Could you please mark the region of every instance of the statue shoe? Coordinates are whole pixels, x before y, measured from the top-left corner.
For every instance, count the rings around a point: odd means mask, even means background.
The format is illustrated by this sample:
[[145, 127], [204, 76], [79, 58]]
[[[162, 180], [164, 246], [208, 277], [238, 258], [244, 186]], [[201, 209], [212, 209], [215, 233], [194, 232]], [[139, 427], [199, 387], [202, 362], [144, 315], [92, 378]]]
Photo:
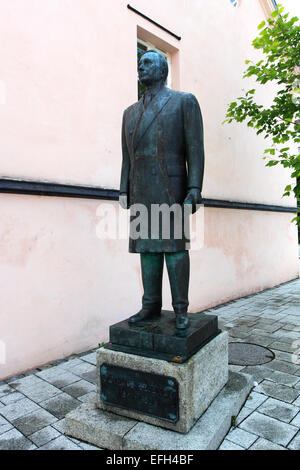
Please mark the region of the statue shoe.
[[130, 324], [134, 324], [143, 321], [156, 320], [160, 318], [161, 314], [161, 308], [157, 308], [153, 309], [142, 309], [136, 314], [129, 318], [128, 323]]
[[189, 320], [187, 314], [188, 313], [183, 313], [179, 314], [176, 314], [176, 328], [181, 330], [184, 329], [188, 328], [189, 324]]

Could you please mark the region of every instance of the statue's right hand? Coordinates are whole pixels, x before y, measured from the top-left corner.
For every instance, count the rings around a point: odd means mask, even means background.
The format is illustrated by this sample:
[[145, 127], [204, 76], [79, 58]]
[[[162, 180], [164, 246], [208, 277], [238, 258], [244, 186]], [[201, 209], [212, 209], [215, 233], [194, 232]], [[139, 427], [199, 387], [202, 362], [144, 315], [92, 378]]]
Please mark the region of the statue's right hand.
[[127, 194], [125, 193], [121, 193], [119, 196], [119, 202], [120, 206], [124, 209], [127, 209], [128, 207], [128, 203]]

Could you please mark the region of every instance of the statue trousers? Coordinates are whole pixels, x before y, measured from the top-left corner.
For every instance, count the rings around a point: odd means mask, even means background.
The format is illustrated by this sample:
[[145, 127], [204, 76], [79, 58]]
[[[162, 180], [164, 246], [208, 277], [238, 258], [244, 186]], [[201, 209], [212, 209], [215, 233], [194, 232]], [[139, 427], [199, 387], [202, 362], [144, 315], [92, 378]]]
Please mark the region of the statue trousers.
[[144, 293], [142, 300], [142, 305], [144, 309], [151, 309], [157, 307], [162, 308], [162, 285], [164, 258], [165, 257], [172, 297], [172, 305], [175, 313], [179, 314], [187, 312], [189, 303], [188, 300], [189, 276], [190, 268], [189, 253], [186, 249], [185, 251], [173, 252], [149, 253], [140, 253], [142, 278]]

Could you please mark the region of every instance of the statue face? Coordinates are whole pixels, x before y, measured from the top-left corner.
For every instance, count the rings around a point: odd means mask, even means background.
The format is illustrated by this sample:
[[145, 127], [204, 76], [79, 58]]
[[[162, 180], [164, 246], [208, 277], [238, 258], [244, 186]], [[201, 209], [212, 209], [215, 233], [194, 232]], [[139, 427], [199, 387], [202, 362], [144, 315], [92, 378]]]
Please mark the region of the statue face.
[[162, 80], [162, 76], [163, 76], [160, 59], [157, 53], [150, 52], [144, 54], [141, 58], [139, 62], [138, 69], [139, 80], [144, 86], [149, 87]]

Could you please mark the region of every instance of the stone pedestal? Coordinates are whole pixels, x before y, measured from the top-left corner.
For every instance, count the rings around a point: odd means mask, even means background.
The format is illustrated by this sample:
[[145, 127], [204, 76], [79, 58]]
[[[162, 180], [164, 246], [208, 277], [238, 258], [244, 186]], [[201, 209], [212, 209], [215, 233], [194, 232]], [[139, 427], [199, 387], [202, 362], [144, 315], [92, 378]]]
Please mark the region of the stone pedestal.
[[183, 330], [176, 329], [175, 324], [175, 315], [173, 311], [163, 310], [160, 318], [155, 321], [151, 320], [139, 322], [133, 325], [129, 324], [128, 320], [124, 320], [116, 324], [110, 326], [110, 339], [105, 348], [117, 351], [179, 363], [183, 363], [220, 332], [218, 329], [218, 317], [215, 315], [209, 315], [200, 313], [188, 313], [189, 327]]
[[99, 349], [97, 353], [98, 380], [97, 387], [97, 404], [100, 409], [182, 433], [187, 433], [200, 417], [227, 382], [228, 378], [228, 336], [226, 332], [221, 332], [183, 363], [172, 362], [103, 348]]
[[228, 333], [219, 331], [216, 316], [200, 314], [189, 314], [190, 324], [189, 329], [182, 331], [176, 330], [173, 312], [164, 311], [162, 316], [157, 322], [149, 321], [131, 327], [126, 320], [110, 327], [110, 342], [97, 351], [97, 395], [96, 402], [85, 404], [67, 415], [65, 421], [67, 434], [94, 444], [102, 448], [117, 450], [160, 449], [170, 450], [185, 449], [216, 449], [222, 441], [231, 425], [231, 416], [237, 415], [252, 386], [252, 378], [243, 374], [230, 374], [228, 381]]
[[116, 451], [127, 450], [216, 450], [223, 440], [231, 426], [232, 416], [237, 416], [253, 385], [253, 378], [246, 374], [229, 372], [229, 378], [227, 383], [203, 414], [187, 434], [183, 434], [108, 412], [99, 409], [95, 402], [85, 403], [69, 413], [65, 419], [65, 433], [73, 437], [92, 444], [102, 448]]

